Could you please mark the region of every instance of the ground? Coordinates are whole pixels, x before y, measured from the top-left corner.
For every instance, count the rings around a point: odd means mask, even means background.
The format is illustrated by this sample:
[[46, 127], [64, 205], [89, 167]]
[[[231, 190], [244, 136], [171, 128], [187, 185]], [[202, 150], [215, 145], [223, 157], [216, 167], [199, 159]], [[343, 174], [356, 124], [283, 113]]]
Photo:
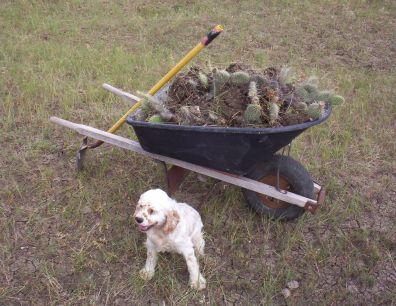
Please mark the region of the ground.
[[[6, 1], [0, 3], [0, 113], [1, 117], [0, 184], [0, 305], [210, 305], [393, 305], [396, 282], [395, 253], [396, 182], [395, 137], [396, 6], [394, 1], [224, 1], [215, 4], [211, 1], [93, 1]], [[224, 24], [225, 31], [194, 60], [194, 64], [204, 64], [208, 61], [221, 67], [236, 60], [257, 67], [288, 65], [307, 75], [316, 74], [323, 88], [331, 88], [346, 98], [346, 103], [335, 110], [328, 121], [303, 133], [293, 144], [292, 155], [302, 163], [317, 181], [327, 186], [327, 202], [315, 215], [307, 214], [293, 222], [281, 223], [257, 215], [246, 209], [240, 189], [211, 180], [201, 181], [192, 174], [175, 197], [198, 208], [203, 220], [207, 245], [206, 257], [200, 262], [209, 287], [200, 293], [188, 288], [188, 274], [183, 258], [174, 254], [161, 255], [155, 278], [146, 284], [137, 275], [145, 260], [144, 235], [138, 232], [131, 218], [139, 194], [152, 187], [165, 187], [160, 166], [145, 157], [105, 145], [88, 153], [86, 170], [78, 175], [75, 170], [75, 155], [82, 138], [71, 131], [48, 122], [52, 115], [104, 129], [109, 128], [130, 106], [100, 88], [104, 82], [131, 92], [147, 90], [196, 44], [201, 37], [216, 23]], [[299, 285], [286, 300], [281, 291], [292, 280], [298, 281]], [[130, 126], [123, 126], [118, 134], [134, 138]]]

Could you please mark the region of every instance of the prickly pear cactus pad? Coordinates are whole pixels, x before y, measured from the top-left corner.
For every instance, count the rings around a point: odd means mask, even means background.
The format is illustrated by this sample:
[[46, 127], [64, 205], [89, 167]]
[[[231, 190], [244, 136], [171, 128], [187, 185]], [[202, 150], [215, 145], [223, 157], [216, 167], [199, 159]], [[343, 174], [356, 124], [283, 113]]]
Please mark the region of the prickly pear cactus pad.
[[244, 127], [277, 127], [297, 124], [320, 119], [325, 113], [326, 105], [339, 105], [344, 103], [344, 98], [320, 87], [317, 77], [312, 77], [298, 80], [294, 75], [292, 69], [285, 67], [280, 69], [271, 67], [263, 70], [256, 70], [244, 64], [234, 63], [225, 68], [201, 67], [194, 66], [186, 73], [179, 73], [172, 82], [167, 92], [166, 99], [161, 100], [143, 93], [139, 93], [144, 99], [142, 108], [137, 118], [153, 123], [162, 123], [186, 125]]

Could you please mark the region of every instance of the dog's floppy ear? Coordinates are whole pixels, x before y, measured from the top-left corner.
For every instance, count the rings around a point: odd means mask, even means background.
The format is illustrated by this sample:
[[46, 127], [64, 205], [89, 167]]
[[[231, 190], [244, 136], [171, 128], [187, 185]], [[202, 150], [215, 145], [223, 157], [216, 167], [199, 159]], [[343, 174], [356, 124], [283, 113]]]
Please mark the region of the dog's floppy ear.
[[174, 210], [170, 211], [166, 214], [166, 223], [164, 224], [163, 231], [166, 234], [168, 234], [174, 231], [176, 227], [179, 222], [180, 218], [179, 214]]

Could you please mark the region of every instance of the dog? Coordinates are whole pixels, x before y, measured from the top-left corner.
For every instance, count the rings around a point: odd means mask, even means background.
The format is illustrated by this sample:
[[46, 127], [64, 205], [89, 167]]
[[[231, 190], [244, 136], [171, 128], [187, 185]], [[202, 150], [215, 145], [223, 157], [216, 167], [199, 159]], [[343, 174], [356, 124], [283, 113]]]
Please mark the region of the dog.
[[135, 220], [140, 231], [147, 234], [147, 239], [146, 243], [147, 251], [147, 259], [144, 267], [139, 273], [144, 280], [149, 280], [154, 276], [157, 259], [159, 252], [175, 252], [183, 255], [186, 261], [189, 273], [190, 281], [190, 286], [194, 289], [201, 290], [206, 287], [206, 281], [200, 272], [197, 257], [196, 255], [203, 256], [205, 243], [202, 232], [203, 224], [199, 213], [193, 208], [185, 203], [179, 203], [169, 197], [166, 192], [160, 189], [152, 189], [142, 194], [138, 202], [134, 216]]

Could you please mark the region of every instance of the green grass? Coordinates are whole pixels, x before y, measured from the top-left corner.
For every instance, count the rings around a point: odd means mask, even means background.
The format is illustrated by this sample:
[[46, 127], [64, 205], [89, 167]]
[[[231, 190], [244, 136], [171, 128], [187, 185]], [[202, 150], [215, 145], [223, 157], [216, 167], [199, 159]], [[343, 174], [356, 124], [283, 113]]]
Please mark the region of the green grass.
[[[165, 303], [169, 305], [286, 304], [281, 291], [290, 280], [298, 280], [300, 285], [286, 302], [291, 305], [392, 304], [395, 275], [395, 139], [395, 23], [396, 7], [392, 1], [225, 1], [215, 7], [209, 0], [196, 3], [185, 1], [148, 2], [142, 1], [22, 1], [3, 1], [0, 5], [0, 262], [0, 304], [71, 305], [141, 305]], [[307, 214], [294, 222], [280, 224], [247, 211], [240, 189], [211, 181], [199, 182], [194, 174], [186, 180], [176, 198], [199, 208], [206, 230], [207, 254], [200, 264], [208, 281], [208, 289], [199, 293], [189, 290], [187, 269], [183, 259], [175, 254], [162, 254], [154, 279], [147, 283], [139, 279], [138, 272], [145, 260], [144, 236], [136, 230], [131, 218], [138, 196], [148, 188], [165, 186], [160, 166], [145, 157], [105, 145], [88, 153], [86, 171], [77, 175], [75, 171], [75, 154], [82, 140], [74, 132], [55, 126], [48, 121], [52, 115], [104, 129], [110, 127], [128, 108], [128, 104], [102, 90], [101, 84], [105, 82], [134, 93], [148, 89], [194, 46], [209, 28], [218, 23], [225, 25], [225, 32], [195, 59], [194, 64], [210, 63], [220, 66], [237, 61], [260, 67], [289, 65], [302, 75], [317, 75], [323, 88], [333, 89], [346, 98], [346, 104], [335, 108], [328, 122], [304, 132], [294, 143], [292, 153], [328, 191], [326, 205], [315, 215]], [[117, 133], [134, 138], [129, 126], [125, 126]]]

